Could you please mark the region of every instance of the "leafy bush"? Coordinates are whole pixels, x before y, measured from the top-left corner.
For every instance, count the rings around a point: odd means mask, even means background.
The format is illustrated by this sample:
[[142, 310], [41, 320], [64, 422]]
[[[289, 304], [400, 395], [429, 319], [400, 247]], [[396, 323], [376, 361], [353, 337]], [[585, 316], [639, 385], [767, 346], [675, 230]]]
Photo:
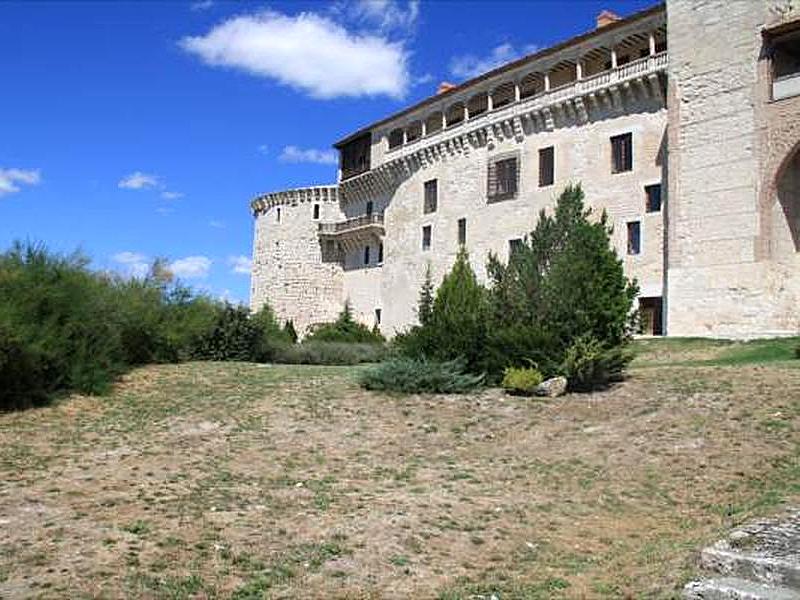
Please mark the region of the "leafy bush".
[[43, 356], [31, 347], [25, 345], [11, 333], [0, 329], [0, 410], [13, 410], [26, 408], [46, 403], [48, 389], [45, 384], [47, 379], [47, 365]]
[[[18, 382], [40, 377], [43, 381], [31, 392], [34, 401], [42, 389], [47, 394], [64, 389], [73, 389], [86, 393], [98, 393], [106, 390], [125, 365], [125, 355], [117, 325], [113, 279], [91, 273], [87, 268], [88, 260], [80, 254], [65, 256], [52, 255], [40, 246], [15, 244], [11, 250], [0, 256], [0, 328], [4, 333], [7, 360], [10, 355], [26, 357], [17, 364], [7, 364], [5, 368], [18, 371], [12, 378]], [[12, 392], [0, 387], [0, 404], [5, 405]]]
[[289, 340], [267, 308], [251, 318], [245, 308], [228, 306], [173, 283], [164, 261], [156, 261], [145, 278], [125, 279], [89, 270], [89, 259], [78, 253], [65, 256], [49, 252], [42, 246], [16, 243], [10, 250], [0, 255], [0, 409], [22, 408], [40, 403], [55, 393], [74, 390], [84, 393], [103, 393], [118, 375], [134, 365], [200, 358], [216, 360], [263, 360], [275, 345]]
[[285, 324], [283, 330], [285, 335], [291, 343], [297, 343], [298, 339], [298, 335], [295, 328], [292, 320], [288, 320]]
[[292, 345], [286, 344], [276, 346], [272, 358], [273, 362], [287, 364], [336, 365], [354, 365], [364, 363], [372, 363], [382, 361], [387, 351], [383, 345], [372, 343], [351, 343], [311, 341]]
[[483, 375], [474, 375], [465, 372], [466, 364], [463, 358], [441, 362], [398, 356], [367, 370], [361, 375], [360, 383], [365, 389], [406, 393], [441, 393], [458, 394], [472, 391], [483, 383]]
[[502, 382], [502, 387], [507, 391], [511, 393], [527, 395], [533, 394], [536, 388], [544, 379], [543, 375], [538, 369], [530, 367], [517, 368], [515, 367], [507, 367], [504, 372], [504, 376]]
[[255, 320], [250, 318], [249, 310], [242, 306], [225, 305], [223, 309], [219, 312], [212, 327], [201, 335], [192, 348], [192, 358], [204, 360], [225, 361], [231, 360], [244, 361], [253, 361], [257, 359], [261, 349], [263, 331]]
[[310, 342], [332, 342], [355, 343], [372, 343], [381, 344], [386, 341], [381, 334], [354, 320], [349, 300], [335, 322], [316, 325], [305, 339]]
[[632, 359], [632, 354], [626, 352], [624, 348], [620, 346], [605, 347], [598, 339], [591, 336], [581, 336], [567, 349], [562, 367], [563, 374], [567, 379], [571, 390], [578, 391], [589, 391], [607, 386], [611, 382], [618, 381], [622, 379], [626, 367]]
[[637, 284], [625, 278], [623, 265], [610, 242], [611, 229], [605, 212], [597, 220], [584, 205], [584, 195], [579, 185], [570, 185], [559, 195], [553, 216], [541, 212], [535, 228], [516, 249], [504, 265], [496, 256], [490, 256], [487, 268], [491, 282], [489, 298], [490, 331], [486, 367], [490, 377], [495, 378], [504, 365], [520, 366], [527, 359], [534, 359], [546, 375], [553, 375], [564, 362], [569, 348], [583, 335], [591, 336], [607, 349], [624, 346], [629, 342], [634, 323], [633, 302], [638, 292]]
[[456, 359], [463, 359], [467, 370], [474, 373], [480, 372], [484, 362], [483, 356], [487, 335], [487, 313], [486, 290], [479, 282], [469, 263], [467, 251], [462, 247], [450, 272], [445, 276], [434, 296], [432, 306], [428, 306], [430, 302], [429, 291], [430, 278], [428, 273], [420, 295], [419, 310], [421, 324], [395, 338], [395, 344], [401, 354], [415, 358], [424, 357], [436, 362], [447, 363]]

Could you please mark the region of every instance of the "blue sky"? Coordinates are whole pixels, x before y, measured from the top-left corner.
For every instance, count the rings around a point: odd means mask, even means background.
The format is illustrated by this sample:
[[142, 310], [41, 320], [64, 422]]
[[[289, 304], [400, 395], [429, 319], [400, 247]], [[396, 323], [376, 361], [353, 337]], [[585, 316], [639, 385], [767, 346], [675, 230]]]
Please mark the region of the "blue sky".
[[99, 268], [136, 274], [154, 257], [167, 257], [182, 281], [216, 295], [247, 302], [252, 231], [248, 201], [259, 192], [335, 181], [336, 166], [330, 143], [358, 128], [430, 95], [441, 80], [457, 82], [501, 63], [591, 29], [598, 12], [608, 8], [623, 16], [654, 4], [650, 1], [486, 2], [364, 0], [349, 2], [232, 3], [207, 0], [194, 2], [0, 3], [0, 245], [4, 249], [15, 239], [42, 241], [57, 251], [84, 250]]

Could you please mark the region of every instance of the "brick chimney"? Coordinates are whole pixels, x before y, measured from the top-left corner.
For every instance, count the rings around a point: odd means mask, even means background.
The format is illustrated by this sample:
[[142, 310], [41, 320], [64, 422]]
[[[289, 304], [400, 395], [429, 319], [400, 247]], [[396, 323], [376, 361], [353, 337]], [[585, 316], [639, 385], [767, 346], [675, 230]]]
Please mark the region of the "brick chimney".
[[620, 16], [613, 12], [608, 10], [602, 10], [596, 18], [596, 26], [598, 29], [618, 21], [621, 19]]
[[458, 86], [454, 84], [446, 81], [442, 81], [439, 85], [437, 89], [437, 95], [444, 93], [453, 89]]

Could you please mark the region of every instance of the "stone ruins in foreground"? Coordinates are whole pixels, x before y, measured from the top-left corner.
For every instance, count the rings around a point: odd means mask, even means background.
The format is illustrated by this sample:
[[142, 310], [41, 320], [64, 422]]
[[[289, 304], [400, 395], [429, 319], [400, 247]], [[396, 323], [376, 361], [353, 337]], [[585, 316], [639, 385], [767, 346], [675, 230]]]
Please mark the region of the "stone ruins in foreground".
[[334, 145], [340, 152], [339, 184], [261, 194], [250, 203], [255, 219], [251, 305], [255, 311], [268, 301], [282, 321], [290, 318], [301, 333], [314, 323], [333, 320], [348, 299], [358, 319], [390, 336], [416, 322], [416, 302], [427, 264], [437, 284], [463, 244], [480, 278], [486, 280], [485, 265], [489, 251], [505, 259], [568, 182], [580, 182], [593, 209], [606, 209], [614, 226], [614, 242], [629, 276], [637, 278], [645, 334], [746, 337], [794, 334], [800, 327], [800, 3], [793, 0], [670, 0], [624, 19], [602, 12], [594, 30], [455, 86], [442, 84], [438, 94], [345, 137]]

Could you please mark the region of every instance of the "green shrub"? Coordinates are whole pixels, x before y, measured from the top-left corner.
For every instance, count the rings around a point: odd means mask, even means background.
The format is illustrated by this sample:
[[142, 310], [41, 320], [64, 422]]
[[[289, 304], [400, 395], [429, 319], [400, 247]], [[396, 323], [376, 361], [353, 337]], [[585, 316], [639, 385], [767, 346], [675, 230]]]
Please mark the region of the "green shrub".
[[291, 319], [286, 322], [283, 330], [285, 335], [291, 343], [297, 343], [298, 339], [298, 335], [294, 326], [293, 321]]
[[427, 307], [430, 300], [428, 286], [431, 280], [427, 274], [420, 294], [419, 313], [422, 323], [395, 337], [395, 345], [402, 355], [413, 358], [425, 358], [441, 363], [462, 359], [467, 370], [473, 373], [482, 372], [487, 334], [487, 315], [486, 290], [479, 282], [469, 263], [467, 252], [463, 247], [459, 252], [451, 271], [445, 276], [434, 297], [432, 307]]
[[794, 354], [796, 359], [800, 359], [800, 345], [798, 345], [795, 349]]
[[[0, 326], [11, 354], [21, 352], [28, 358], [16, 366], [7, 365], [6, 369], [18, 369], [17, 381], [29, 379], [32, 375], [23, 371], [36, 365], [43, 365], [41, 388], [50, 393], [71, 388], [84, 393], [104, 392], [125, 366], [125, 353], [122, 346], [114, 305], [115, 293], [112, 279], [88, 271], [88, 259], [79, 254], [64, 256], [53, 255], [40, 246], [18, 244], [0, 257]], [[5, 404], [4, 398], [11, 394], [0, 388], [0, 404]]]
[[255, 319], [250, 318], [249, 310], [242, 306], [226, 305], [218, 314], [213, 326], [199, 337], [192, 350], [192, 358], [202, 360], [225, 361], [255, 361], [259, 356], [262, 346], [262, 331]]
[[624, 348], [619, 346], [606, 347], [598, 340], [591, 336], [581, 336], [567, 349], [562, 366], [563, 375], [567, 378], [571, 390], [578, 391], [589, 391], [607, 386], [610, 382], [619, 381], [623, 378], [624, 370], [632, 359], [632, 354], [626, 352]]
[[278, 325], [268, 308], [251, 318], [246, 308], [228, 306], [173, 283], [163, 261], [156, 261], [145, 278], [125, 279], [88, 269], [89, 260], [81, 254], [61, 255], [49, 252], [42, 246], [17, 243], [0, 256], [0, 409], [21, 408], [42, 403], [44, 399], [60, 392], [102, 393], [108, 389], [119, 374], [134, 365], [200, 358], [215, 360], [262, 360], [276, 344], [286, 343], [289, 338]]
[[516, 327], [506, 325], [488, 330], [487, 341], [483, 354], [483, 369], [487, 374], [487, 381], [493, 384], [500, 383], [504, 374], [504, 369], [509, 366], [516, 367], [524, 367], [534, 363], [545, 377], [549, 377], [559, 373], [562, 359], [558, 342], [546, 331], [542, 327], [521, 325]]
[[46, 384], [48, 367], [44, 356], [24, 344], [10, 332], [0, 329], [0, 411], [21, 409], [44, 404], [49, 396]]
[[383, 344], [385, 340], [381, 334], [354, 320], [349, 300], [335, 322], [319, 324], [313, 327], [311, 332], [304, 341], [315, 342], [367, 343]]
[[287, 364], [336, 365], [351, 365], [380, 362], [387, 352], [384, 345], [372, 343], [352, 343], [311, 341], [298, 344], [286, 344], [276, 346], [272, 358], [273, 362]]
[[507, 367], [504, 372], [504, 376], [502, 382], [502, 386], [506, 391], [516, 394], [529, 395], [533, 394], [536, 388], [544, 379], [542, 373], [535, 368], [529, 367], [524, 367], [520, 368], [514, 367]]
[[633, 302], [638, 292], [637, 284], [625, 277], [623, 266], [611, 243], [611, 227], [604, 212], [596, 219], [584, 205], [584, 194], [579, 185], [568, 185], [560, 195], [552, 216], [542, 211], [534, 229], [515, 250], [505, 264], [491, 254], [487, 266], [490, 281], [489, 304], [490, 330], [486, 352], [486, 371], [493, 380], [505, 365], [520, 366], [526, 358], [534, 359], [546, 375], [551, 375], [564, 363], [568, 349], [583, 335], [593, 336], [604, 348], [624, 347], [629, 341], [634, 323]]
[[445, 393], [454, 394], [467, 393], [483, 384], [483, 376], [466, 373], [466, 362], [462, 359], [441, 362], [398, 356], [365, 371], [361, 376], [360, 383], [365, 389], [406, 393]]

